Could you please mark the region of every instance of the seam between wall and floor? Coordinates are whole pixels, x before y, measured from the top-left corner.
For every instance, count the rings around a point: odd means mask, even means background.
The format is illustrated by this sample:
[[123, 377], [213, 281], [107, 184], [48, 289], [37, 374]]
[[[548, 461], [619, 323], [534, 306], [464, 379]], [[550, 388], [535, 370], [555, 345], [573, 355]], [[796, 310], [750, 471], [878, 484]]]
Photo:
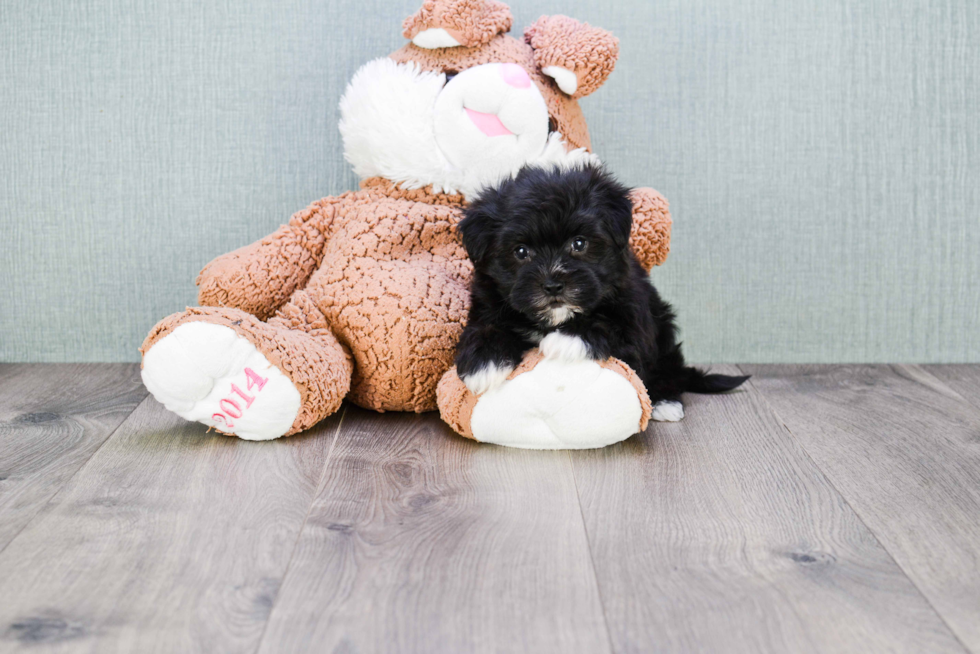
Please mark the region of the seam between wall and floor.
[[[750, 378], [747, 382], [758, 395], [779, 424], [800, 448], [803, 454], [815, 468], [826, 482], [838, 495], [872, 537], [882, 550], [901, 572], [935, 614], [965, 652], [976, 654], [974, 650], [967, 646], [956, 631], [937, 608], [928, 595], [924, 592], [878, 536], [876, 532], [869, 526], [862, 515], [830, 477], [811, 455], [802, 441], [782, 418], [769, 401], [762, 389]], [[740, 364], [736, 366], [743, 374], [748, 374], [742, 366], [748, 364]]]
[[281, 591], [291, 569], [295, 555], [316, 501], [325, 485], [328, 468], [341, 435], [341, 431], [349, 405], [345, 402], [332, 442], [326, 456], [314, 491], [312, 495], [308, 509], [289, 554], [289, 559], [280, 581], [273, 604], [263, 625], [262, 631], [257, 641], [254, 651], [257, 654], [260, 650], [266, 636], [269, 625], [277, 607]]

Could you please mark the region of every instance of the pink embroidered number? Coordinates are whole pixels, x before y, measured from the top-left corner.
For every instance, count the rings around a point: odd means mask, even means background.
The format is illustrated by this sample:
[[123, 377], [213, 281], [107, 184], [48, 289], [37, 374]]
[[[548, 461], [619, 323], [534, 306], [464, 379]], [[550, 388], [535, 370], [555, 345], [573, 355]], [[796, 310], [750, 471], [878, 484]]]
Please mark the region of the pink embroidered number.
[[254, 386], [258, 385], [258, 391], [261, 391], [268, 380], [267, 378], [263, 378], [258, 375], [250, 368], [245, 368], [245, 371], [247, 379], [247, 389], [251, 390]]
[[[223, 412], [217, 412], [212, 415], [212, 420], [219, 423], [224, 427], [231, 429], [234, 425], [229, 418], [237, 420], [243, 416], [245, 410], [249, 408], [256, 399], [255, 395], [250, 395], [232, 382], [231, 393], [240, 397], [245, 403], [244, 410], [234, 398], [227, 397], [220, 400], [219, 405]], [[250, 368], [244, 368], [247, 382], [246, 387], [248, 391], [255, 389], [255, 393], [261, 392], [268, 380], [259, 375]]]
[[228, 416], [236, 419], [242, 417], [242, 412], [238, 404], [233, 400], [225, 398], [220, 401], [219, 405]]
[[246, 401], [246, 409], [249, 408], [254, 401], [255, 397], [247, 395], [246, 393], [241, 390], [238, 386], [233, 383], [231, 386], [231, 391], [237, 394]]

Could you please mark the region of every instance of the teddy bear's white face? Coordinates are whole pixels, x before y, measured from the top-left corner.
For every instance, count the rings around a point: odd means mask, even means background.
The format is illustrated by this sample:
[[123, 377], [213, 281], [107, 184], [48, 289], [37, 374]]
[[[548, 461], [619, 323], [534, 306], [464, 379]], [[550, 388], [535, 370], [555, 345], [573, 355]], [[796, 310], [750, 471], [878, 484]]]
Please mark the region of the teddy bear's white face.
[[450, 79], [436, 98], [434, 109], [434, 128], [437, 145], [452, 165], [460, 169], [474, 167], [487, 169], [487, 173], [504, 173], [533, 159], [543, 151], [548, 137], [548, 114], [544, 99], [523, 68], [515, 64], [490, 63], [469, 68]]
[[549, 118], [544, 98], [525, 71], [516, 64], [489, 63], [467, 69], [447, 81], [445, 74], [422, 71], [412, 64], [400, 64], [385, 58], [369, 62], [356, 72], [341, 101], [340, 129], [345, 142], [345, 156], [360, 177], [380, 176], [400, 183], [407, 188], [419, 188], [432, 184], [437, 192], [459, 192], [470, 198], [528, 164], [570, 166], [597, 159], [582, 148], [568, 152], [560, 133], [549, 133]]

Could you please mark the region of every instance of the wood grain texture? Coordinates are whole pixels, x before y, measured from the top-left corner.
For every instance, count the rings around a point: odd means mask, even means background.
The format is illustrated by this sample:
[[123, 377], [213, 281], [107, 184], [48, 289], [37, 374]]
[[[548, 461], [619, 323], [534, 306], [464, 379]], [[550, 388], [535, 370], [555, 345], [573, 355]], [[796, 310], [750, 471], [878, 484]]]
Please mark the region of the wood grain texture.
[[980, 652], [980, 433], [980, 412], [940, 380], [917, 366], [849, 366], [742, 366], [790, 431], [959, 637], [973, 651]]
[[961, 364], [959, 365], [926, 365], [920, 366], [925, 370], [940, 380], [955, 391], [976, 408], [980, 409], [980, 364]]
[[377, 414], [351, 408], [307, 434], [262, 444], [216, 436], [167, 412], [151, 398], [144, 398], [135, 365], [0, 366], [0, 471], [16, 471], [0, 482], [0, 535], [12, 521], [19, 525], [0, 554], [0, 651], [63, 652], [197, 651], [600, 652], [980, 652], [980, 407], [980, 367], [742, 366], [755, 377], [745, 391], [718, 397], [688, 396], [688, 417], [680, 424], [659, 424], [620, 445], [593, 452], [531, 452], [476, 444], [453, 435], [434, 414]]
[[339, 417], [333, 417], [306, 435], [255, 444], [206, 432], [201, 425], [187, 423], [148, 397], [52, 502], [48, 510], [15, 538], [0, 556], [0, 651], [35, 650], [77, 652], [230, 652], [255, 651], [319, 480]]
[[655, 423], [642, 435], [603, 450], [573, 453], [572, 459], [605, 611], [616, 652], [960, 652], [964, 649], [911, 582], [777, 420], [756, 391], [751, 388], [723, 396], [687, 396], [687, 417], [679, 424]]
[[423, 652], [607, 652], [609, 646], [567, 453], [516, 450], [474, 443], [454, 435], [435, 415], [376, 414], [350, 409], [277, 603], [260, 651]]
[[139, 378], [138, 366], [133, 364], [20, 365], [0, 363], [0, 552], [31, 521], [44, 505], [79, 469], [148, 394]]

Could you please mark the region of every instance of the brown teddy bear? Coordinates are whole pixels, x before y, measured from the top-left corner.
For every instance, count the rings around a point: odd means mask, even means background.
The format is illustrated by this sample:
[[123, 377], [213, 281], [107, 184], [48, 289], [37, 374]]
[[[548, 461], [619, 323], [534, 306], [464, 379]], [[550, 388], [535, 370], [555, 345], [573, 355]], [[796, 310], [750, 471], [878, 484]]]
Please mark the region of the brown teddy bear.
[[[154, 396], [177, 414], [245, 439], [264, 440], [301, 432], [337, 410], [344, 398], [375, 411], [429, 411], [437, 408], [437, 384], [452, 366], [456, 344], [468, 312], [471, 266], [455, 230], [466, 200], [525, 165], [572, 166], [593, 160], [587, 127], [576, 99], [597, 90], [613, 69], [619, 45], [609, 33], [562, 16], [542, 17], [518, 40], [505, 35], [513, 22], [507, 6], [494, 0], [426, 0], [422, 8], [404, 22], [404, 36], [412, 41], [388, 57], [369, 62], [355, 73], [340, 103], [345, 156], [361, 179], [361, 189], [316, 201], [267, 238], [212, 260], [198, 276], [200, 307], [169, 316], [153, 328], [143, 344], [143, 380]], [[628, 414], [628, 423], [615, 434], [583, 435], [579, 428], [552, 424], [550, 438], [516, 436], [508, 444], [528, 447], [595, 446], [622, 439], [642, 428], [651, 411], [644, 391], [626, 366], [612, 362], [600, 369], [623, 382], [612, 404], [585, 403], [595, 426]], [[667, 256], [671, 222], [665, 200], [652, 189], [636, 189], [632, 245], [646, 267], [660, 264]], [[446, 421], [467, 436], [507, 443], [508, 438], [485, 437], [476, 417], [485, 412], [451, 372], [443, 384]], [[508, 383], [533, 384], [541, 355], [533, 352]], [[591, 370], [549, 372], [583, 388], [603, 377]], [[507, 399], [496, 398], [493, 411], [507, 410]], [[510, 411], [516, 421], [528, 411]]]

